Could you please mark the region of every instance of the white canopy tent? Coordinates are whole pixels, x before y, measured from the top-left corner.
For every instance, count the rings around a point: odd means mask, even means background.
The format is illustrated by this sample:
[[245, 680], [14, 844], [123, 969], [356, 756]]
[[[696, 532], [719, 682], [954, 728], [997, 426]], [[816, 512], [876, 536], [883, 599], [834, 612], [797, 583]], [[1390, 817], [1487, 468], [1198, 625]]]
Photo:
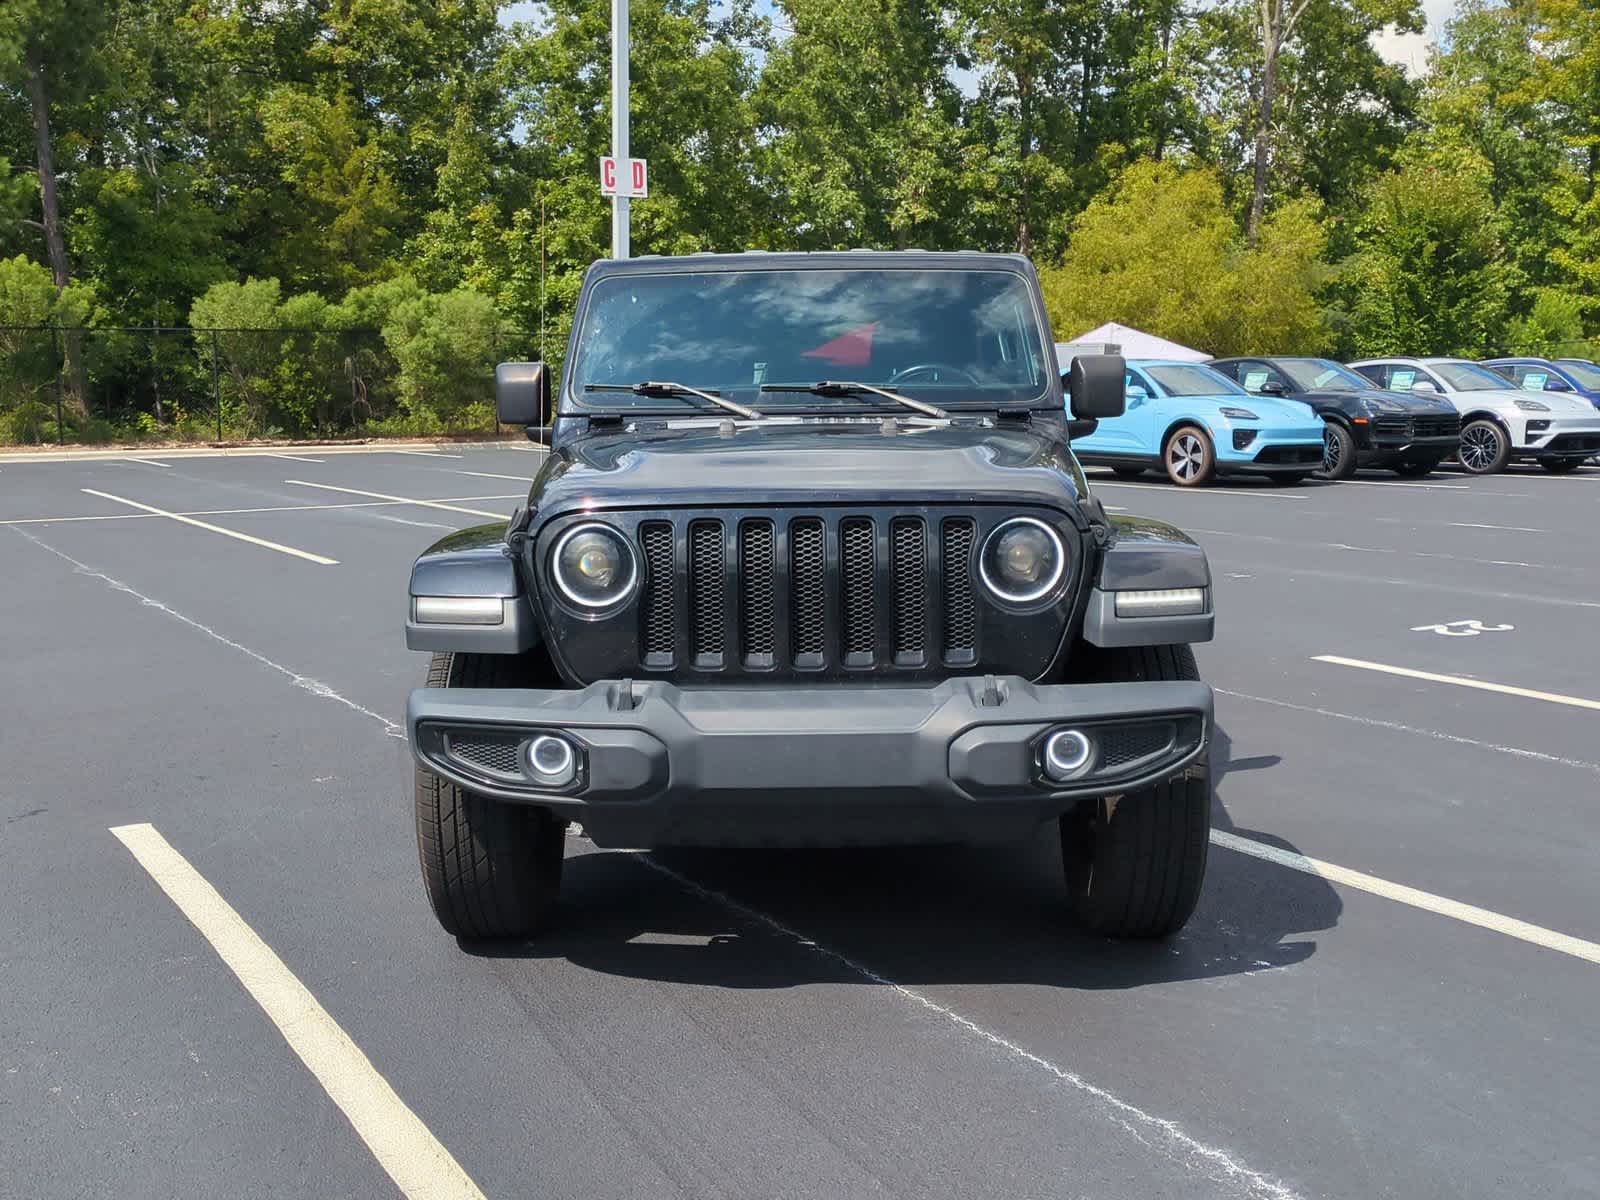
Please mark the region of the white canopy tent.
[[1116, 322], [1107, 322], [1068, 341], [1056, 344], [1058, 361], [1064, 369], [1075, 354], [1117, 353], [1129, 358], [1151, 358], [1198, 362], [1208, 361], [1212, 356], [1207, 353]]

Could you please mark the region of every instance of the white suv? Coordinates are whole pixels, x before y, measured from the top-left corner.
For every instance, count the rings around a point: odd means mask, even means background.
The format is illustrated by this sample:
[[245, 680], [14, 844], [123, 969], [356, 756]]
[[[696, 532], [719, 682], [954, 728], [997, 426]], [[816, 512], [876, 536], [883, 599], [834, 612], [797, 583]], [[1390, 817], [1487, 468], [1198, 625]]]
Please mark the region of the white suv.
[[1575, 470], [1600, 450], [1600, 410], [1586, 400], [1556, 392], [1519, 390], [1493, 370], [1468, 360], [1452, 358], [1405, 358], [1368, 359], [1348, 365], [1379, 386], [1400, 391], [1438, 392], [1461, 412], [1463, 420], [1458, 458], [1464, 469], [1477, 475], [1501, 471], [1512, 458], [1534, 458], [1547, 470], [1557, 474]]

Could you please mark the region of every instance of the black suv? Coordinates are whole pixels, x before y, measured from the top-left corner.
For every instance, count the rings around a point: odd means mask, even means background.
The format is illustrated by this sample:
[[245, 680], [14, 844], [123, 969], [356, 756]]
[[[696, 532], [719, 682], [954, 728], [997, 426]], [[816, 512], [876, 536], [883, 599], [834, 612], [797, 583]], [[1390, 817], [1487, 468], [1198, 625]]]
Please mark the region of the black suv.
[[453, 534], [420, 557], [411, 576], [407, 644], [434, 656], [407, 709], [422, 874], [438, 920], [462, 939], [532, 936], [553, 914], [570, 821], [600, 847], [828, 845], [1023, 840], [1044, 821], [1058, 822], [1072, 907], [1083, 926], [1109, 934], [1156, 937], [1179, 929], [1194, 908], [1206, 861], [1212, 796], [1207, 757], [1213, 703], [1188, 644], [1212, 637], [1211, 581], [1204, 552], [1173, 526], [1104, 512], [1069, 451], [1069, 435], [1123, 409], [1123, 360], [1081, 356], [1061, 379], [1032, 265], [1012, 255], [853, 252], [645, 258], [595, 263], [581, 288], [551, 425], [551, 373], [544, 364], [501, 364], [496, 380], [500, 420], [548, 435], [552, 449], [512, 521]]
[[1208, 364], [1240, 383], [1247, 391], [1286, 396], [1310, 405], [1325, 421], [1323, 466], [1315, 475], [1329, 479], [1348, 479], [1361, 466], [1388, 467], [1406, 476], [1424, 476], [1458, 451], [1461, 423], [1460, 414], [1447, 400], [1376, 388], [1367, 378], [1332, 360], [1309, 357], [1242, 357], [1217, 360]]

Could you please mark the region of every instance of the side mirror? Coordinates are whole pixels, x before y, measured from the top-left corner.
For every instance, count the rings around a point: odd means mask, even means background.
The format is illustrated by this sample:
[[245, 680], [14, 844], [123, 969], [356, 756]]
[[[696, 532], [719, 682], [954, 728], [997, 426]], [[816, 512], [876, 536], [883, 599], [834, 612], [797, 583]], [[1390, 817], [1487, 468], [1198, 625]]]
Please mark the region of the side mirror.
[[1420, 379], [1413, 382], [1411, 389], [1413, 392], [1438, 393], [1439, 389], [1433, 381], [1424, 379]]
[[1558, 392], [1570, 392], [1575, 390], [1572, 385], [1558, 376], [1551, 375], [1544, 383], [1543, 390]]
[[1279, 381], [1269, 379], [1262, 384], [1259, 390], [1260, 394], [1271, 396], [1281, 396], [1285, 395], [1286, 390], [1283, 384]]
[[1121, 416], [1125, 410], [1125, 359], [1120, 355], [1077, 355], [1067, 373], [1067, 388], [1071, 414], [1078, 419], [1095, 420]]
[[502, 424], [526, 427], [540, 425], [548, 413], [551, 391], [549, 374], [546, 365], [541, 362], [507, 362], [497, 364], [495, 386], [497, 420]]
[[1125, 386], [1125, 401], [1139, 400], [1141, 401], [1148, 398], [1148, 392], [1142, 385], [1130, 383]]

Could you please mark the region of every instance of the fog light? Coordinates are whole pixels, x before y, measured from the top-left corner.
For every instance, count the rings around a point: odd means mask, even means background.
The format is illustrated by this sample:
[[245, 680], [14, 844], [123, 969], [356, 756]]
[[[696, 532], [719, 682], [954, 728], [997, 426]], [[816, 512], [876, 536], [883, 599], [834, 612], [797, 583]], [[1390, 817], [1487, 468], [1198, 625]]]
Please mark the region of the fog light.
[[1083, 732], [1073, 729], [1052, 733], [1045, 743], [1043, 761], [1045, 774], [1051, 779], [1057, 781], [1066, 781], [1082, 773], [1089, 765], [1093, 752], [1093, 746], [1090, 740]]
[[571, 744], [563, 738], [554, 735], [544, 734], [535, 737], [528, 743], [525, 754], [525, 762], [529, 773], [536, 782], [545, 787], [560, 787], [572, 782], [576, 775], [577, 761], [575, 752]]

